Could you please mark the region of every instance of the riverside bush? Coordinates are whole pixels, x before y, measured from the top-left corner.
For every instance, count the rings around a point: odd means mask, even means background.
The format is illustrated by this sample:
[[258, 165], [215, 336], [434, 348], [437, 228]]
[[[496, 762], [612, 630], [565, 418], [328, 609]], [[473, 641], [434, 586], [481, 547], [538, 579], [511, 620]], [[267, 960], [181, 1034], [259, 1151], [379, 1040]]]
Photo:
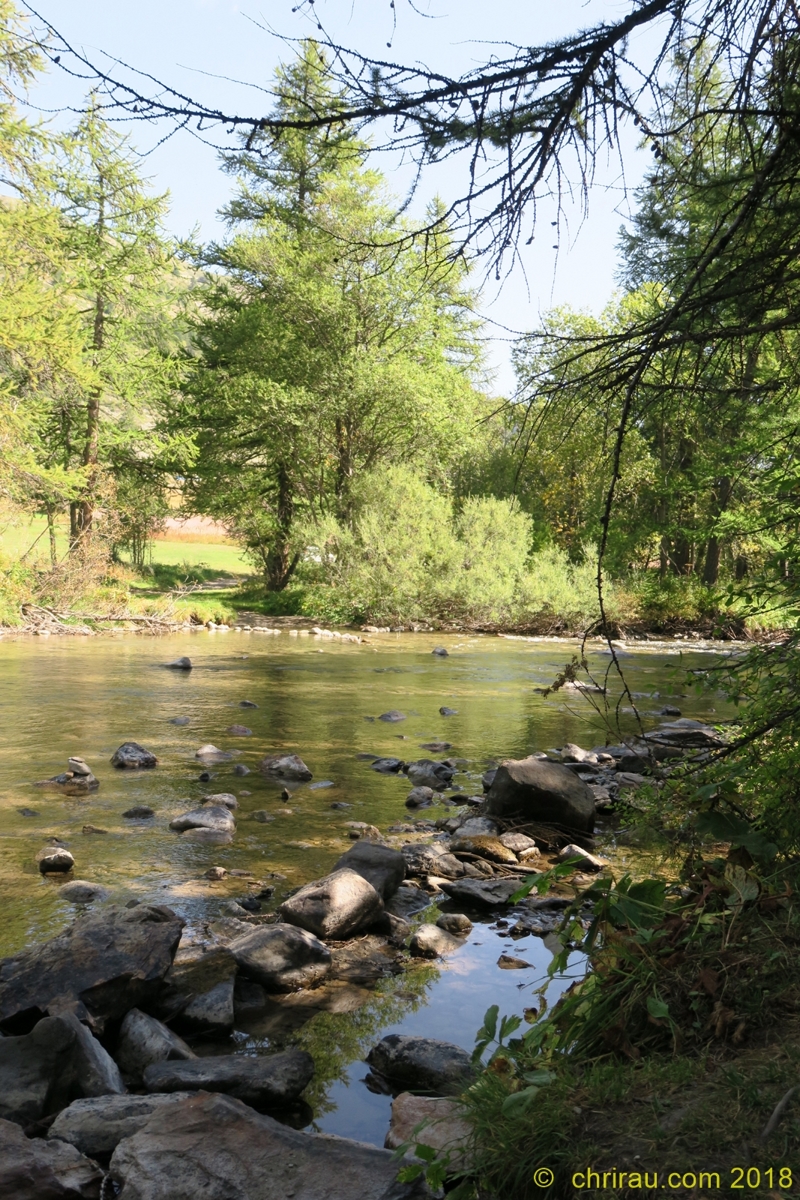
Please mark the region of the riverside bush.
[[297, 586], [302, 589], [301, 611], [331, 620], [395, 624], [430, 620], [501, 624], [585, 627], [598, 617], [593, 551], [587, 547], [583, 563], [571, 563], [565, 551], [551, 545], [532, 554], [533, 532], [531, 519], [511, 501], [494, 497], [469, 497], [458, 505], [407, 468], [395, 467], [366, 476], [357, 493], [354, 519], [350, 528], [328, 519], [303, 532], [311, 546], [298, 573]]

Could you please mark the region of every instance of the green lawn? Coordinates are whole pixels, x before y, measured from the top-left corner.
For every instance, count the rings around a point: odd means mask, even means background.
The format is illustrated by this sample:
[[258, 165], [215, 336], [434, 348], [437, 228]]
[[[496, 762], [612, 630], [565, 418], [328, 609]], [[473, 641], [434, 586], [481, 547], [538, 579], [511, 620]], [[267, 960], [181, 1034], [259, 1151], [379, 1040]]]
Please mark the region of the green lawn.
[[[210, 572], [216, 575], [254, 575], [254, 567], [242, 554], [238, 547], [219, 543], [185, 542], [170, 540], [155, 540], [151, 548], [151, 561], [154, 567], [189, 568]], [[33, 566], [37, 561], [49, 564], [50, 548], [45, 517], [33, 517], [5, 527], [0, 526], [0, 553], [14, 560], [27, 553], [26, 563]], [[68, 550], [68, 526], [60, 521], [56, 530], [58, 558], [62, 558]], [[121, 556], [123, 561], [128, 561], [128, 557], [124, 552]]]

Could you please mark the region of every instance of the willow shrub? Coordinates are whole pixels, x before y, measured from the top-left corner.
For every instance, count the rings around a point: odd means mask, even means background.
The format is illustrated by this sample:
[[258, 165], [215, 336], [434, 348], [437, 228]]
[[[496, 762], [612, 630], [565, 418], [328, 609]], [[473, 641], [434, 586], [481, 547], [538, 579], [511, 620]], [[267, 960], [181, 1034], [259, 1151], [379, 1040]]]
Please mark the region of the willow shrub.
[[471, 497], [457, 504], [407, 468], [395, 467], [366, 476], [359, 487], [353, 521], [349, 527], [330, 520], [306, 531], [306, 541], [312, 543], [297, 580], [304, 589], [303, 609], [311, 615], [384, 624], [445, 621], [527, 625], [541, 618], [580, 628], [597, 617], [597, 599], [590, 553], [583, 564], [572, 564], [564, 552], [552, 546], [531, 555], [532, 520], [511, 501], [490, 497]]

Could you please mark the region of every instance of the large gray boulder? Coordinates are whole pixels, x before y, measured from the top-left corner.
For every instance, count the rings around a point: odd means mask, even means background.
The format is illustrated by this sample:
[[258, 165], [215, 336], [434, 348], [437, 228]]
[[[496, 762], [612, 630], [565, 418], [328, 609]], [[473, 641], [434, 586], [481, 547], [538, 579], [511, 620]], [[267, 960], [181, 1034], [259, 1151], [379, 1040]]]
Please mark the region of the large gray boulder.
[[382, 897], [386, 901], [390, 899], [404, 880], [406, 871], [405, 859], [399, 851], [375, 842], [360, 840], [347, 850], [334, 865], [334, 871], [344, 868], [354, 871], [368, 881]]
[[278, 911], [282, 920], [305, 929], [323, 939], [345, 939], [370, 925], [379, 918], [383, 911], [383, 902], [380, 895], [368, 881], [352, 869], [337, 869], [329, 875], [302, 887], [279, 907]]
[[460, 1093], [474, 1079], [474, 1069], [467, 1051], [451, 1043], [428, 1038], [392, 1034], [383, 1038], [367, 1055], [367, 1063], [391, 1083], [402, 1084], [404, 1088], [443, 1095]]
[[299, 781], [306, 781], [312, 779], [312, 772], [298, 755], [291, 754], [273, 754], [265, 757], [259, 764], [259, 770], [269, 777]]
[[18, 1124], [0, 1119], [0, 1195], [6, 1200], [99, 1200], [104, 1173], [96, 1163], [85, 1157], [74, 1146], [62, 1141], [27, 1138]]
[[131, 909], [112, 905], [84, 915], [59, 935], [42, 944], [0, 961], [0, 1027], [6, 1032], [27, 1032], [40, 1017], [71, 1011], [87, 1021], [101, 1034], [107, 1020], [119, 1019], [132, 1007], [143, 1007], [154, 998], [174, 958], [184, 921], [169, 909], [161, 906], [139, 905]]
[[47, 1137], [69, 1143], [83, 1154], [90, 1156], [110, 1155], [122, 1139], [131, 1136], [146, 1124], [154, 1113], [191, 1097], [194, 1093], [187, 1091], [182, 1093], [124, 1096], [109, 1095], [76, 1100], [60, 1112], [48, 1130]]
[[430, 1195], [424, 1183], [402, 1184], [397, 1182], [398, 1165], [388, 1151], [337, 1137], [301, 1133], [253, 1110], [227, 1095], [202, 1095], [155, 1114], [141, 1131], [120, 1143], [111, 1160], [110, 1174], [123, 1185], [119, 1200], [215, 1200], [308, 1200], [419, 1200]]
[[417, 957], [432, 958], [443, 957], [458, 950], [463, 946], [464, 942], [445, 929], [431, 923], [421, 923], [411, 938], [409, 949], [412, 955]]
[[246, 1103], [261, 1106], [273, 1106], [297, 1099], [314, 1076], [314, 1061], [307, 1052], [292, 1048], [277, 1054], [254, 1057], [231, 1055], [168, 1061], [150, 1065], [144, 1072], [144, 1084], [147, 1091], [159, 1093], [202, 1090], [230, 1094]]
[[586, 784], [567, 768], [559, 764], [530, 757], [522, 760], [508, 760], [500, 765], [488, 792], [486, 810], [489, 815], [551, 825], [567, 831], [591, 834], [594, 828], [595, 810], [594, 799]]
[[76, 1097], [125, 1093], [125, 1087], [116, 1064], [92, 1034], [71, 1015], [42, 1019], [28, 1035], [0, 1038], [0, 1117], [25, 1126], [61, 1109]]
[[153, 1063], [174, 1059], [190, 1059], [195, 1057], [194, 1052], [180, 1037], [155, 1018], [134, 1008], [127, 1013], [121, 1025], [116, 1051], [116, 1060], [125, 1077], [133, 1084], [141, 1084], [145, 1068]]
[[448, 881], [441, 884], [441, 889], [454, 900], [467, 906], [482, 908], [494, 908], [508, 904], [511, 897], [521, 886], [521, 880], [504, 878], [484, 880], [470, 878]]
[[328, 975], [331, 965], [331, 954], [328, 948], [310, 932], [287, 923], [258, 927], [231, 942], [229, 948], [241, 973], [273, 993], [287, 993], [317, 984]]
[[235, 828], [235, 822], [233, 814], [228, 806], [224, 804], [210, 804], [182, 814], [170, 821], [170, 828], [179, 832], [196, 829], [208, 829], [223, 833], [231, 833]]

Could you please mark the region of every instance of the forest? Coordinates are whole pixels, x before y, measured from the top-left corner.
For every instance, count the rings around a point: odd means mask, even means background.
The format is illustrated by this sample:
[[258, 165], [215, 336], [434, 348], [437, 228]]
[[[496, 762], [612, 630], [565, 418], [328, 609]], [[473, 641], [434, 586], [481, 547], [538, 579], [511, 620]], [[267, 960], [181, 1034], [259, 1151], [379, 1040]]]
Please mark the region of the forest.
[[[271, 83], [272, 109], [255, 117], [206, 110], [167, 89], [139, 93], [80, 58], [95, 86], [69, 132], [29, 120], [19, 98], [70, 47], [36, 41], [12, 0], [0, 0], [0, 517], [0, 624], [21, 628], [33, 608], [71, 619], [234, 621], [240, 610], [362, 629], [574, 636], [547, 696], [586, 681], [591, 638], [607, 654], [608, 671], [583, 686], [607, 744], [634, 739], [646, 780], [614, 813], [620, 842], [654, 853], [652, 878], [598, 876], [564, 916], [552, 973], [580, 949], [593, 970], [553, 1010], [526, 1008], [526, 1021], [488, 1009], [475, 1054], [490, 1058], [467, 1098], [476, 1157], [456, 1178], [434, 1154], [405, 1171], [461, 1197], [572, 1196], [566, 1182], [608, 1144], [668, 1158], [671, 1126], [653, 1097], [690, 1095], [696, 1131], [733, 1169], [740, 1146], [787, 1163], [798, 1144], [798, 1122], [786, 1116], [796, 1088], [800, 819], [800, 564], [800, 375], [800, 45], [795, 7], [764, 0], [652, 0], [551, 46], [521, 48], [457, 79], [360, 59], [321, 36], [298, 41]], [[523, 252], [538, 186], [572, 166], [583, 181], [623, 118], [633, 122], [651, 162], [618, 238], [615, 294], [601, 314], [560, 306], [514, 340], [512, 394], [494, 395], [480, 297], [486, 271]], [[165, 233], [169, 197], [155, 194], [135, 150], [113, 119], [118, 112], [231, 126], [218, 166], [231, 181], [224, 236], [210, 244]], [[734, 642], [710, 667], [684, 677], [684, 694], [723, 696], [736, 710], [710, 749], [668, 768], [645, 743], [642, 705], [625, 678], [626, 645], [663, 637]], [[416, 155], [421, 168], [465, 149], [493, 164], [460, 200], [439, 199], [414, 219], [372, 152], [387, 135]], [[203, 564], [164, 566], [152, 550], [170, 520], [209, 519], [249, 564], [223, 591], [203, 591], [218, 572]], [[651, 72], [631, 90], [627, 38], [642, 24], [667, 19]], [[544, 897], [564, 874], [555, 866], [524, 886]], [[555, 1192], [530, 1184], [542, 1161], [555, 1168]], [[469, 204], [492, 193], [483, 217]]]

